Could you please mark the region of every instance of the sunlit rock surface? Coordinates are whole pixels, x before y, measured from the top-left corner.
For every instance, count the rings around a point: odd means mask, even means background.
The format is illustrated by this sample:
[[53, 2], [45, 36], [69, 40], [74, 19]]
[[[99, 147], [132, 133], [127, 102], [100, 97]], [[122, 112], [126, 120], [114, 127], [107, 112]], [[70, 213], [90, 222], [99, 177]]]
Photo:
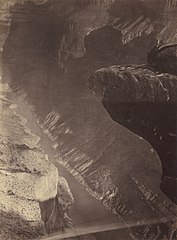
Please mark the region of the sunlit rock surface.
[[[51, 227], [48, 229], [44, 228], [43, 222], [45, 222], [42, 216], [46, 211], [48, 209], [40, 209], [39, 201], [42, 203], [50, 199], [55, 199], [57, 196], [59, 208], [63, 211], [63, 215], [61, 216], [60, 212], [56, 212], [56, 217], [60, 216], [60, 223], [57, 223], [57, 230], [64, 229], [69, 221], [71, 222], [67, 215], [68, 206], [73, 202], [73, 198], [68, 186], [66, 180], [58, 176], [58, 171], [56, 167], [49, 162], [47, 155], [42, 152], [39, 143], [40, 138], [31, 133], [30, 129], [26, 125], [27, 120], [20, 115], [18, 111], [19, 106], [15, 105], [11, 100], [11, 91], [7, 84], [0, 83], [0, 109], [1, 113], [0, 126], [0, 213], [1, 223], [0, 238], [4, 240], [11, 236], [14, 233], [13, 239], [24, 239], [33, 238], [43, 234], [46, 231], [51, 232]], [[55, 226], [56, 223], [56, 218], [49, 216]], [[51, 215], [53, 210], [51, 205], [51, 209], [47, 211]], [[11, 224], [13, 227], [13, 232], [10, 226]]]

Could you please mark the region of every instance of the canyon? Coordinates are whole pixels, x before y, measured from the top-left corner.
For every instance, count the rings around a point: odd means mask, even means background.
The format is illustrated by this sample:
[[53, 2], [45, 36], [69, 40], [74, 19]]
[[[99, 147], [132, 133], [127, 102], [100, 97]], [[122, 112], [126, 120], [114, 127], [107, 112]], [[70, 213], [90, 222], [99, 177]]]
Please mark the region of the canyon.
[[[168, 186], [176, 184], [176, 157], [175, 153], [176, 131], [176, 76], [159, 73], [147, 66], [146, 60], [148, 51], [160, 41], [167, 42], [176, 42], [175, 21], [176, 1], [155, 1], [159, 6], [159, 12], [154, 10], [154, 0], [151, 5], [146, 1], [118, 1], [54, 1], [8, 1], [2, 5], [4, 15], [1, 17], [7, 19], [7, 24], [2, 20], [1, 28], [4, 34], [1, 41], [2, 57], [2, 78], [4, 82], [8, 83], [14, 94], [21, 99], [31, 108], [42, 131], [50, 140], [54, 154], [54, 164], [59, 164], [58, 169], [65, 169], [77, 182], [71, 190], [73, 195], [77, 184], [82, 186], [92, 197], [98, 200], [94, 204], [102, 205], [117, 216], [117, 221], [123, 222], [127, 226], [130, 222], [134, 222], [137, 228], [127, 229], [130, 239], [148, 239], [152, 233], [152, 239], [172, 238], [175, 233], [174, 223], [176, 218], [176, 197], [174, 189], [168, 192]], [[154, 228], [149, 224], [155, 220], [158, 222]], [[164, 223], [160, 223], [162, 219], [168, 222], [164, 231]], [[143, 222], [148, 224], [138, 228]], [[114, 221], [114, 217], [110, 216], [110, 221]], [[69, 181], [69, 188], [74, 180]], [[75, 201], [79, 201], [78, 197], [74, 196]], [[81, 211], [78, 204], [77, 212]], [[127, 6], [132, 6], [130, 11]], [[75, 213], [72, 218], [74, 222]]]

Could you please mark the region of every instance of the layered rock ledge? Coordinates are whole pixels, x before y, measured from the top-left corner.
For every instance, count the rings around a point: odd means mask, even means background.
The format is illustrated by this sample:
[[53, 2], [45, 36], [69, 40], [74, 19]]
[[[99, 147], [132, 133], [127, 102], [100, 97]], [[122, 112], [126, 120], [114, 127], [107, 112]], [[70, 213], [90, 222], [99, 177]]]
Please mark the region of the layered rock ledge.
[[[10, 99], [11, 91], [7, 84], [0, 84], [0, 110], [1, 114], [0, 125], [0, 216], [1, 220], [0, 227], [0, 239], [31, 239], [50, 232], [62, 230], [69, 225], [71, 221], [67, 215], [68, 206], [73, 202], [73, 198], [65, 179], [59, 176], [57, 168], [52, 164], [50, 162], [47, 155], [42, 150], [39, 142], [40, 138], [32, 133], [26, 125], [27, 120], [17, 113], [18, 106], [15, 105]], [[47, 208], [42, 208], [47, 203]]]

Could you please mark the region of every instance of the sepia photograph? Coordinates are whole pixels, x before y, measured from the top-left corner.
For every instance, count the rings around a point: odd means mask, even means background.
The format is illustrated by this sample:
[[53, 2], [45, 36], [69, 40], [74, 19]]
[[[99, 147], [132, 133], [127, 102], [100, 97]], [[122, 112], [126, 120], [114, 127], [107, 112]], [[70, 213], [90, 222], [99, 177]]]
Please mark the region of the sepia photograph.
[[177, 0], [0, 0], [0, 240], [177, 240]]

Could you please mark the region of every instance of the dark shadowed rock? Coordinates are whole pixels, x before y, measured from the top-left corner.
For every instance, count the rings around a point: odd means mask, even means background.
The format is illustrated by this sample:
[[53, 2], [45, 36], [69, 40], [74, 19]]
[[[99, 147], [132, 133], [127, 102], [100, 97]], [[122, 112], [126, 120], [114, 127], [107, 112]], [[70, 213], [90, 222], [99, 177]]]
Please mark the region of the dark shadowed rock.
[[[176, 156], [176, 117], [177, 101], [176, 103], [177, 95], [177, 80], [176, 76], [165, 74], [158, 74], [152, 71], [145, 66], [140, 66], [115, 66], [105, 69], [101, 69], [95, 72], [89, 80], [89, 87], [91, 91], [99, 97], [108, 112], [114, 121], [119, 123], [145, 139], [154, 147], [160, 157], [163, 171], [163, 177], [167, 176], [176, 178], [177, 169]], [[175, 185], [169, 179], [168, 181], [164, 180], [162, 190], [176, 203], [176, 196], [172, 193], [175, 192]], [[165, 183], [169, 185], [171, 184], [171, 191], [168, 191]]]
[[86, 35], [84, 39], [84, 43], [87, 55], [91, 55], [91, 57], [103, 58], [103, 57], [107, 58], [108, 56], [109, 58], [113, 57], [117, 58], [120, 57], [120, 51], [122, 43], [122, 36], [121, 31], [115, 29], [111, 26], [105, 26], [105, 27], [92, 31], [90, 34]]
[[126, 44], [123, 45], [121, 51], [121, 60], [123, 60], [123, 63], [126, 64], [139, 64], [146, 63], [147, 61], [147, 55], [149, 51], [153, 46], [157, 44], [157, 40], [154, 33], [150, 33], [152, 34], [143, 34], [140, 36], [138, 36], [136, 37]]
[[153, 47], [147, 56], [147, 60], [148, 64], [158, 71], [165, 73], [174, 74], [172, 75], [177, 75], [177, 44], [168, 44], [164, 45], [161, 45]]
[[45, 225], [45, 229], [48, 234], [51, 233], [56, 232], [63, 231], [67, 228], [72, 226], [72, 221], [68, 216], [67, 214], [68, 208], [74, 201], [73, 197], [66, 181], [64, 178], [60, 177], [58, 183], [57, 194], [55, 198], [51, 198], [45, 201], [38, 202], [41, 210], [41, 219], [44, 223]]

